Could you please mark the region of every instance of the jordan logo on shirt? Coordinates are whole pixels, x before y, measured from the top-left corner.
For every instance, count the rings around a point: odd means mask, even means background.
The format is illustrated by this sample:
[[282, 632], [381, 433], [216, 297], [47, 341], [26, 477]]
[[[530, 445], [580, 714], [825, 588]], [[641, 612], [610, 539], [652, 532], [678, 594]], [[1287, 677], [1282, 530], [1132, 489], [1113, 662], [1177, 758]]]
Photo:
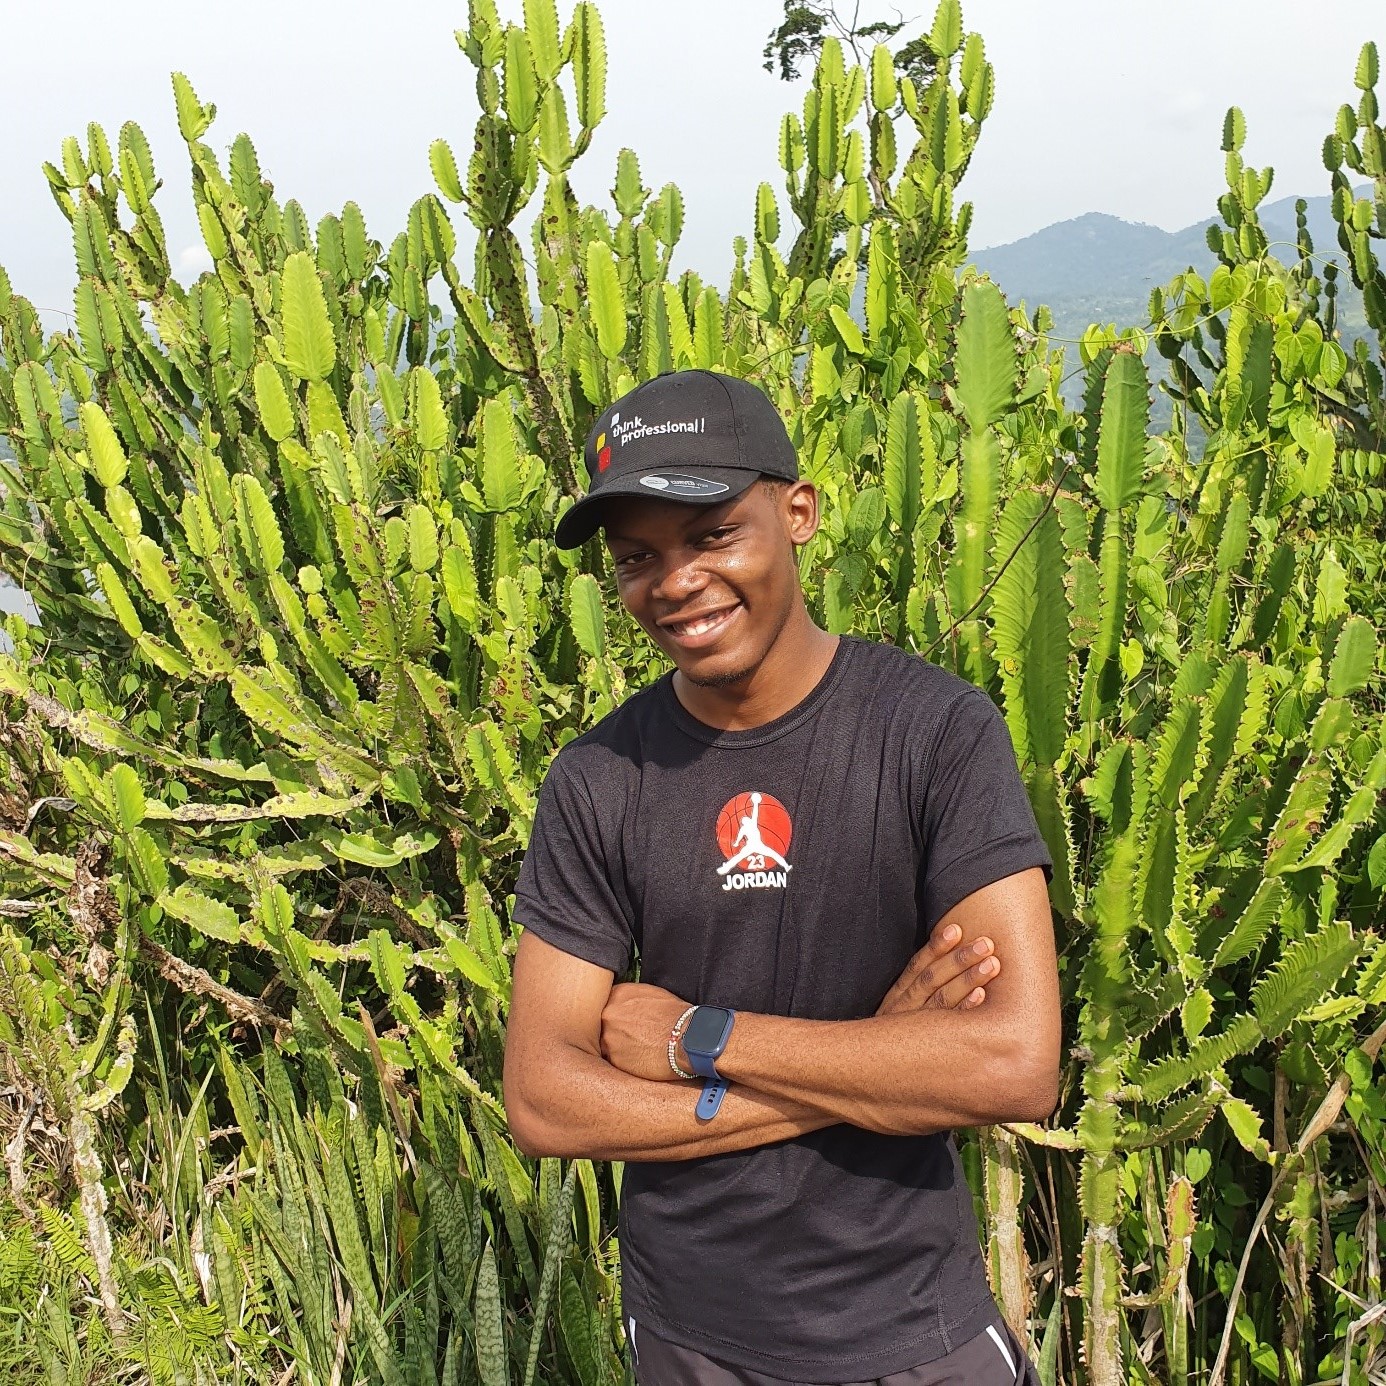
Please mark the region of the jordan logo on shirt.
[[716, 873], [723, 878], [723, 890], [739, 890], [749, 888], [785, 888], [791, 865], [786, 858], [792, 835], [792, 825], [787, 809], [773, 796], [756, 791], [735, 795], [719, 813], [716, 826], [718, 844], [725, 860]]

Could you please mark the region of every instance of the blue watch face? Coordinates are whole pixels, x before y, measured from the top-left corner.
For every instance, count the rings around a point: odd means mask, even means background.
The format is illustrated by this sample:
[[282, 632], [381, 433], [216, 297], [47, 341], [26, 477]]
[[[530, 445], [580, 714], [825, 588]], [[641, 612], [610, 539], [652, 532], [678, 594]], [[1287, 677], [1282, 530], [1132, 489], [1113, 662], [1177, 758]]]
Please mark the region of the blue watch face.
[[732, 1012], [726, 1009], [716, 1007], [700, 1006], [693, 1014], [683, 1035], [683, 1045], [686, 1053], [717, 1054], [725, 1042], [731, 1028]]

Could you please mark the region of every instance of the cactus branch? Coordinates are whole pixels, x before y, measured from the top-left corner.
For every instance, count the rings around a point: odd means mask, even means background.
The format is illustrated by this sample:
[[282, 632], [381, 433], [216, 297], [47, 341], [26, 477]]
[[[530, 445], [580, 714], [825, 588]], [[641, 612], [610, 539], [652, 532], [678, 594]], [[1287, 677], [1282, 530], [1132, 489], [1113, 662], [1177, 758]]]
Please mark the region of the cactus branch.
[[970, 606], [962, 613], [954, 618], [949, 627], [936, 638], [922, 654], [927, 658], [944, 643], [954, 638], [962, 626], [984, 603], [1000, 577], [1017, 556], [1030, 536], [1038, 527], [1053, 504], [1060, 488], [1072, 465], [1071, 457], [1052, 483], [1040, 510], [1014, 547], [1001, 563]]

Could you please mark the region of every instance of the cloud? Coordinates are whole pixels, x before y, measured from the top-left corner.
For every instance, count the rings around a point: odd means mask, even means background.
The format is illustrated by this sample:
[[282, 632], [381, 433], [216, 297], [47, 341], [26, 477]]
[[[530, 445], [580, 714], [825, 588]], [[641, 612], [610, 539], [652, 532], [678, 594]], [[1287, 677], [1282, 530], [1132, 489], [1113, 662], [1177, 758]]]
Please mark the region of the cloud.
[[1165, 124], [1177, 130], [1191, 131], [1208, 126], [1210, 103], [1206, 91], [1184, 88], [1169, 92], [1164, 101]]
[[188, 245], [178, 252], [175, 266], [180, 278], [193, 279], [203, 272], [211, 272], [214, 268], [214, 262], [205, 245], [199, 242]]

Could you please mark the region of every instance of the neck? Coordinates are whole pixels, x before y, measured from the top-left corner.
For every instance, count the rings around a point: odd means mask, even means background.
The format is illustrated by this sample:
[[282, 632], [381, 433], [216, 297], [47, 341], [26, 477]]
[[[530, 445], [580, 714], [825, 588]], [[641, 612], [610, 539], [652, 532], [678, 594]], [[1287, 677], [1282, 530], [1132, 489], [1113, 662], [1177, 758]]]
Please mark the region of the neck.
[[746, 677], [728, 685], [711, 687], [691, 683], [681, 672], [675, 672], [672, 685], [681, 704], [689, 714], [705, 724], [724, 731], [748, 730], [765, 725], [793, 709], [810, 693], [826, 673], [840, 639], [816, 626], [801, 603], [763, 659]]

